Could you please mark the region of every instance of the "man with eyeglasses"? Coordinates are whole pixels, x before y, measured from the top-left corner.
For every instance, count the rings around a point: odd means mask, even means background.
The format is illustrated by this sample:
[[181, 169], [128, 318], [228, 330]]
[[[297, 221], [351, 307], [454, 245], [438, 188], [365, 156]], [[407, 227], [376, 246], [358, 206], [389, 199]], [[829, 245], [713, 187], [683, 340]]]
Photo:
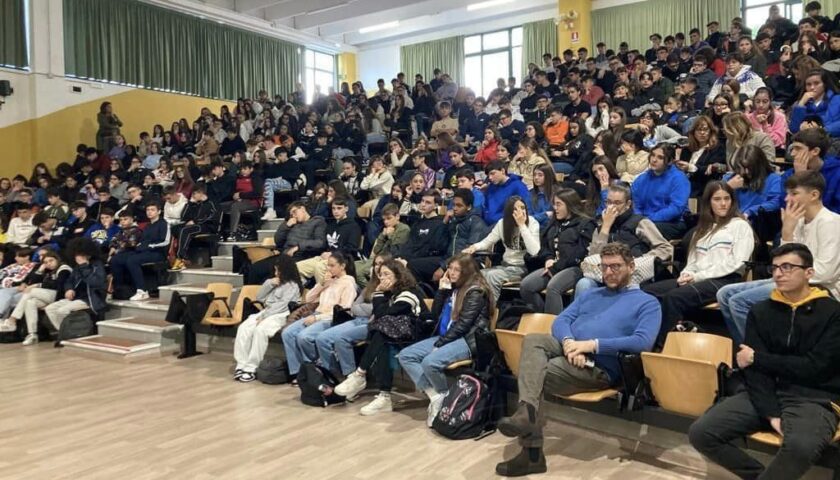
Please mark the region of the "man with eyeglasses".
[[[823, 206], [822, 195], [826, 188], [825, 178], [818, 172], [810, 170], [795, 174], [786, 181], [786, 205], [782, 211], [782, 224], [781, 239], [782, 243], [800, 243], [806, 246], [814, 257], [813, 274], [809, 277], [810, 283], [822, 285], [836, 298], [840, 298], [840, 216]], [[769, 298], [774, 287], [773, 280], [767, 279], [728, 285], [720, 289], [716, 295], [721, 313], [732, 337], [736, 344], [744, 341], [749, 312], [754, 305]]]
[[540, 405], [545, 394], [562, 396], [605, 389], [621, 380], [621, 372], [618, 360], [618, 352], [638, 353], [651, 350], [661, 322], [661, 309], [656, 299], [629, 282], [635, 266], [633, 254], [627, 246], [620, 243], [610, 243], [602, 249], [600, 267], [606, 287], [591, 290], [573, 302], [554, 321], [551, 334], [531, 334], [525, 337], [520, 358], [520, 369], [518, 377], [519, 406], [513, 416], [503, 419], [499, 424], [499, 431], [505, 436], [518, 438], [522, 448], [517, 456], [496, 466], [497, 475], [516, 476], [546, 472], [545, 456], [542, 449], [544, 441], [542, 429], [545, 421]]
[[[713, 461], [742, 478], [766, 478], [793, 479], [802, 477], [831, 442], [837, 428], [839, 417], [835, 405], [840, 402], [840, 371], [836, 368], [840, 360], [840, 304], [825, 291], [811, 285], [815, 274], [815, 260], [806, 246], [798, 243], [785, 243], [771, 253], [774, 288], [769, 299], [756, 304], [750, 311], [746, 326], [746, 337], [736, 356], [737, 365], [742, 371], [745, 389], [715, 405], [690, 427], [689, 440], [696, 449]], [[748, 435], [760, 431], [770, 431], [782, 436], [782, 445], [771, 462], [766, 467], [735, 444]]]
[[709, 67], [709, 63], [705, 55], [699, 54], [694, 56], [692, 67], [689, 73], [697, 82], [697, 96], [700, 96], [704, 102], [712, 88], [717, 78], [714, 72]]
[[509, 109], [502, 109], [499, 113], [499, 135], [504, 140], [508, 140], [511, 144], [513, 151], [516, 151], [520, 139], [524, 133], [525, 129], [525, 125], [522, 121], [513, 119], [513, 112]]

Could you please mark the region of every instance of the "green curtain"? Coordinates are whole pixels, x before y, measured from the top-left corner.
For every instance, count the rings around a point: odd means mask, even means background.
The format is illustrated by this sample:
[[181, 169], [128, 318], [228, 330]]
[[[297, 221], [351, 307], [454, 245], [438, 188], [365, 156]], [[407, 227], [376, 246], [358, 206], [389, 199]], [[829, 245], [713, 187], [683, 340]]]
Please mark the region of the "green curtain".
[[558, 36], [557, 27], [553, 19], [540, 21], [527, 23], [522, 25], [523, 29], [522, 50], [522, 63], [519, 67], [520, 71], [513, 74], [518, 78], [524, 78], [523, 73], [527, 71], [527, 67], [530, 62], [542, 66], [542, 55], [551, 52], [552, 56], [557, 55], [558, 41]]
[[[840, 12], [840, 0], [820, 0], [821, 5], [822, 7], [821, 11], [821, 15], [826, 16], [833, 20], [836, 15]], [[803, 0], [803, 17], [808, 15], [804, 10], [804, 5], [807, 5], [812, 0]]]
[[611, 49], [617, 50], [621, 41], [627, 41], [631, 49], [638, 49], [643, 52], [650, 47], [649, 35], [656, 32], [663, 36], [683, 32], [687, 38], [691, 28], [699, 28], [705, 37], [705, 24], [716, 19], [723, 25], [728, 25], [732, 18], [740, 16], [740, 0], [648, 0], [643, 2], [592, 11], [592, 37], [593, 43], [603, 42]]
[[302, 50], [298, 45], [241, 30], [135, 1], [121, 0], [64, 0], [65, 69], [68, 75], [186, 93], [229, 100], [244, 96], [255, 96], [260, 89], [285, 96], [293, 90], [302, 70]]
[[28, 67], [28, 61], [25, 22], [25, 13], [24, 0], [0, 0], [0, 65], [18, 68], [23, 68]]
[[427, 81], [433, 78], [433, 72], [434, 68], [440, 68], [443, 73], [448, 73], [453, 80], [460, 85], [464, 79], [464, 40], [462, 35], [438, 40], [402, 46], [400, 50], [401, 70], [409, 79], [419, 72]]

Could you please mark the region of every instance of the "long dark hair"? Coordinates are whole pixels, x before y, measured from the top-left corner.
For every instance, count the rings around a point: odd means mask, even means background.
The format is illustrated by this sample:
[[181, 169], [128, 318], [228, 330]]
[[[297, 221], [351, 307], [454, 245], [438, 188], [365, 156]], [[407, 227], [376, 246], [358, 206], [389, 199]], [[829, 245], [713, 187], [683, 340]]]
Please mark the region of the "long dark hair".
[[379, 276], [375, 273], [376, 269], [376, 258], [382, 258], [382, 265], [394, 258], [390, 253], [381, 253], [373, 255], [372, 259], [370, 279], [361, 294], [364, 301], [368, 303], [372, 300], [372, 296], [379, 284]]
[[274, 267], [274, 274], [280, 281], [281, 286], [286, 283], [294, 283], [298, 288], [299, 293], [303, 294], [304, 289], [300, 278], [300, 274], [295, 261], [293, 258], [287, 255], [278, 255]]
[[556, 188], [555, 173], [553, 166], [549, 164], [541, 164], [534, 168], [534, 175], [538, 171], [542, 172], [544, 177], [544, 183], [542, 187], [535, 186], [531, 191], [531, 205], [532, 209], [537, 209], [538, 194], [541, 190], [545, 198], [549, 203], [553, 197]]
[[395, 275], [395, 282], [392, 288], [394, 293], [415, 289], [417, 285], [417, 282], [409, 270], [400, 262], [391, 258], [382, 264], [381, 268], [387, 268]]
[[770, 103], [767, 115], [767, 124], [772, 125], [775, 120], [775, 109], [772, 103], [773, 99], [773, 93], [769, 88], [765, 87], [760, 87], [754, 92], [753, 99], [759, 94], [763, 93], [767, 95], [769, 99]]
[[620, 152], [618, 148], [618, 143], [615, 134], [609, 130], [605, 130], [596, 135], [595, 142], [600, 142], [604, 155], [614, 163], [620, 155]]
[[601, 200], [601, 188], [600, 183], [595, 176], [591, 173], [595, 166], [602, 165], [607, 171], [611, 181], [618, 181], [620, 177], [613, 161], [606, 156], [599, 156], [594, 159], [590, 167], [590, 178], [588, 183], [587, 198], [587, 209], [591, 214], [595, 212], [600, 204]]
[[760, 192], [764, 187], [767, 177], [773, 172], [773, 168], [762, 149], [754, 145], [746, 145], [736, 150], [733, 160], [733, 169], [735, 173], [742, 176], [748, 189], [754, 192]]
[[344, 267], [346, 274], [354, 278], [355, 278], [356, 274], [354, 261], [346, 254], [340, 251], [334, 251], [329, 255]]
[[575, 218], [579, 217], [590, 218], [584, 207], [582, 200], [578, 194], [574, 189], [566, 188], [562, 188], [554, 193], [553, 198], [563, 202], [569, 214], [570, 218]]
[[[699, 204], [699, 216], [698, 223], [689, 245], [689, 251], [694, 249], [698, 241], [708, 235], [712, 235], [717, 231], [727, 225], [732, 219], [740, 216], [740, 212], [734, 190], [725, 181], [712, 181], [707, 184], [705, 188]], [[730, 208], [723, 219], [718, 219], [715, 215], [711, 206], [711, 200], [714, 194], [721, 190], [727, 191], [731, 198], [731, 204]]]
[[457, 290], [452, 310], [452, 320], [457, 321], [460, 314], [462, 305], [467, 292], [471, 286], [476, 286], [482, 290], [488, 303], [488, 311], [493, 311], [494, 307], [494, 296], [490, 287], [481, 273], [475, 260], [472, 256], [462, 253], [450, 258], [447, 262], [447, 267], [455, 261], [459, 264], [461, 271], [458, 281], [452, 287]]
[[504, 245], [508, 248], [513, 248], [518, 242], [517, 240], [520, 235], [519, 229], [513, 217], [514, 208], [517, 202], [521, 202], [525, 208], [526, 212], [526, 226], [530, 219], [527, 217], [528, 213], [527, 203], [520, 196], [513, 196], [509, 197], [505, 204], [503, 216], [501, 221], [503, 222], [503, 239]]

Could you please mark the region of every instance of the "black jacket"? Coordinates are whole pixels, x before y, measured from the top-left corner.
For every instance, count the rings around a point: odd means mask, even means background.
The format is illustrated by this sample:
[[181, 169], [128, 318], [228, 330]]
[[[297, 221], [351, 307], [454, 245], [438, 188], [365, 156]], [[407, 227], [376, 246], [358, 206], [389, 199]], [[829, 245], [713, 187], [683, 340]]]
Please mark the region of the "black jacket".
[[220, 216], [215, 204], [208, 200], [201, 202], [188, 202], [182, 214], [182, 219], [184, 223], [191, 221], [200, 226], [207, 232], [214, 232], [218, 231]]
[[111, 210], [115, 213], [119, 208], [119, 203], [117, 199], [112, 197], [105, 202], [96, 202], [87, 208], [88, 216], [95, 221], [99, 221], [99, 217], [102, 210], [106, 208]]
[[75, 294], [75, 299], [85, 301], [95, 313], [103, 312], [106, 308], [106, 274], [104, 266], [99, 262], [77, 266], [69, 275], [64, 285], [66, 290], [74, 290]]
[[209, 200], [217, 204], [217, 205], [222, 202], [230, 201], [234, 192], [236, 179], [236, 175], [228, 171], [221, 177], [205, 183]]
[[[469, 287], [464, 297], [457, 320], [453, 319], [445, 335], [439, 338], [435, 343], [435, 347], [439, 348], [460, 338], [464, 338], [468, 345], [472, 354], [476, 354], [476, 344], [475, 335], [477, 330], [490, 330], [490, 301], [486, 293], [479, 287], [474, 285]], [[449, 289], [439, 289], [434, 299], [432, 310], [433, 318], [438, 318], [438, 324], [435, 328], [435, 335], [439, 327], [440, 316], [446, 302], [450, 301], [453, 291]]]
[[441, 216], [435, 216], [430, 218], [419, 218], [411, 227], [411, 231], [409, 241], [404, 245], [400, 251], [399, 257], [409, 260], [416, 258], [431, 257], [437, 257], [445, 255], [447, 250], [448, 240], [446, 228]]
[[329, 251], [340, 251], [354, 257], [360, 246], [360, 242], [362, 234], [360, 226], [355, 219], [346, 218], [342, 220], [328, 224], [326, 230], [326, 237], [327, 247]]
[[294, 187], [302, 172], [297, 160], [289, 159], [284, 162], [277, 162], [267, 165], [264, 169], [263, 175], [265, 179], [269, 179], [282, 178], [286, 180]]
[[795, 307], [783, 301], [778, 293], [774, 291], [769, 299], [755, 304], [747, 316], [745, 344], [755, 350], [754, 363], [743, 370], [746, 387], [753, 405], [762, 417], [781, 417], [781, 411], [776, 393], [783, 392], [800, 397], [840, 403], [840, 370], [836, 369], [840, 361], [840, 303], [829, 297], [826, 292], [815, 289], [805, 303]]
[[[697, 197], [701, 196], [706, 185], [709, 181], [722, 178], [720, 174], [706, 175], [706, 171], [709, 165], [716, 164], [726, 164], [726, 149], [724, 143], [719, 143], [712, 149], [706, 149], [696, 163], [697, 171], [692, 173], [686, 173], [691, 183], [691, 197]], [[680, 160], [689, 162], [693, 153], [689, 148], [683, 148]]]
[[[544, 268], [545, 262], [550, 259], [554, 259], [555, 263], [550, 270], [552, 275], [570, 267], [579, 266], [588, 253], [588, 247], [592, 240], [596, 225], [593, 219], [582, 217], [575, 217], [571, 219], [561, 221], [554, 218], [542, 231], [540, 237], [540, 252], [529, 261], [530, 269], [539, 269]], [[525, 256], [527, 261], [530, 256]]]

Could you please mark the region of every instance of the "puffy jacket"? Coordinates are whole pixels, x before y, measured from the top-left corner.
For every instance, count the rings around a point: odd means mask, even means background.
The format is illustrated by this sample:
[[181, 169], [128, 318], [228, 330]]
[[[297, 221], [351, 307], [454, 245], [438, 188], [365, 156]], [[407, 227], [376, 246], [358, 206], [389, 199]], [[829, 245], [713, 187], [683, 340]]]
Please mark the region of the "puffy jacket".
[[463, 217], [453, 215], [446, 226], [449, 238], [449, 246], [443, 261], [444, 263], [447, 258], [455, 255], [471, 245], [478, 242], [489, 234], [490, 229], [480, 216], [480, 215], [473, 210]]
[[588, 248], [597, 224], [593, 219], [578, 216], [570, 219], [560, 220], [553, 218], [542, 232], [540, 241], [541, 247], [537, 255], [528, 259], [529, 269], [535, 269], [542, 268], [547, 260], [554, 259], [555, 263], [550, 270], [553, 275], [567, 268], [579, 265], [588, 254]]
[[[445, 335], [439, 338], [435, 343], [434, 347], [439, 348], [462, 337], [467, 343], [472, 355], [476, 355], [476, 345], [475, 334], [478, 329], [489, 331], [490, 323], [490, 300], [487, 295], [478, 285], [471, 285], [465, 295], [457, 319], [453, 319]], [[449, 289], [439, 289], [434, 299], [432, 310], [433, 318], [437, 318], [439, 324], [440, 316], [446, 302], [450, 301], [453, 291]], [[438, 330], [439, 325], [436, 325], [434, 332]], [[455, 314], [453, 307], [453, 315]]]

